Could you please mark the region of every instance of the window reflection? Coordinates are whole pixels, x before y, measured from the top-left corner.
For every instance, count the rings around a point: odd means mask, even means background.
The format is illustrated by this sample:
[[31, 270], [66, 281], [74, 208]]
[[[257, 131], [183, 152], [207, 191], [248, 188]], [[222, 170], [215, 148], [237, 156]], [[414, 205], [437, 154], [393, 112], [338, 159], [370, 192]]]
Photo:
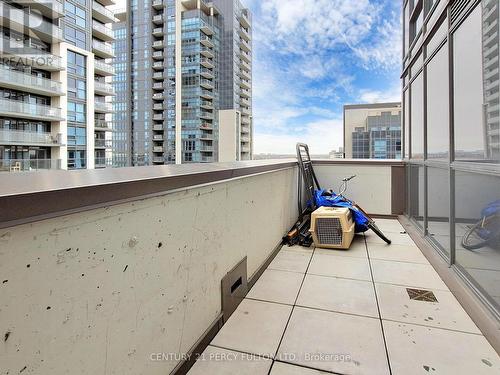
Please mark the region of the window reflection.
[[[475, 282], [481, 286], [496, 302], [499, 308], [500, 306], [500, 209], [494, 209], [494, 202], [500, 201], [500, 177], [464, 172], [456, 172], [455, 181], [456, 196], [455, 201], [456, 262], [465, 269]], [[469, 238], [465, 237], [471, 230], [473, 231]], [[475, 250], [472, 245], [480, 245]], [[486, 242], [487, 238], [491, 241]]]

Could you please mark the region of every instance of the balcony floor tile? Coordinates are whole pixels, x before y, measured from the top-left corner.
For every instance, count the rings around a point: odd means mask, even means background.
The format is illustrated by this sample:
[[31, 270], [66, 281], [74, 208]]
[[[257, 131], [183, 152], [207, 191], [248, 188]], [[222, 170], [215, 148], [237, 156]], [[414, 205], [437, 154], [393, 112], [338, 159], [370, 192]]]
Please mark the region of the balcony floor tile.
[[301, 306], [332, 311], [374, 317], [378, 318], [378, 312], [375, 291], [372, 282], [311, 275], [307, 275], [305, 279], [296, 304]]
[[281, 338], [290, 315], [292, 307], [285, 305], [248, 299], [244, 299], [230, 318], [222, 328], [210, 344], [218, 347], [266, 356], [273, 356], [277, 349]]
[[[291, 358], [285, 362], [295, 363], [313, 368], [345, 374], [389, 374], [389, 370], [385, 351], [381, 325], [378, 319], [342, 314], [299, 307], [295, 307], [277, 355], [279, 359]], [[343, 356], [327, 359], [319, 357], [310, 357], [318, 353]]]
[[[414, 245], [413, 241], [409, 235], [405, 233], [395, 232], [390, 232], [386, 231], [387, 237], [391, 240], [393, 245]], [[385, 244], [385, 242], [378, 237], [374, 232], [370, 231], [365, 233], [366, 242], [370, 243], [381, 244]], [[380, 228], [383, 232], [384, 232], [384, 229]]]
[[269, 266], [269, 269], [273, 269], [294, 272], [305, 273], [309, 263], [312, 255], [312, 251], [310, 252], [299, 250], [288, 250], [285, 246], [277, 255], [274, 259]]
[[272, 364], [272, 360], [256, 356], [249, 355], [244, 353], [236, 352], [211, 346], [208, 346], [200, 357], [190, 371], [190, 375], [231, 375], [235, 374], [248, 375], [267, 375]]
[[430, 289], [449, 290], [430, 264], [422, 264], [390, 261], [374, 259], [370, 261], [372, 267], [374, 280], [376, 282], [393, 284], [418, 288]]
[[498, 374], [500, 370], [500, 361], [497, 354], [483, 336], [435, 328], [393, 322], [383, 321], [384, 331], [393, 375], [433, 374], [476, 375], [489, 374]]
[[247, 298], [293, 305], [296, 299], [304, 277], [304, 275], [300, 273], [268, 269], [262, 275], [247, 295]]
[[[391, 239], [397, 238], [394, 245], [386, 246], [371, 232], [358, 236], [348, 251], [296, 247], [283, 247], [268, 268], [218, 334], [211, 344], [231, 351], [258, 354], [274, 358], [270, 375], [318, 375], [327, 373], [358, 374], [386, 374], [401, 375], [424, 374], [490, 374], [499, 372], [500, 359], [433, 268], [425, 259], [409, 236], [399, 233], [399, 222], [381, 219], [380, 226]], [[239, 356], [231, 363], [197, 364], [191, 373], [217, 374], [250, 373], [261, 374], [261, 364], [241, 362]], [[430, 302], [411, 300], [405, 286], [433, 291], [438, 302]], [[350, 361], [327, 356], [336, 354], [350, 356]], [[249, 298], [265, 299], [275, 302], [266, 302]], [[324, 355], [317, 359], [311, 355]]]
[[385, 244], [368, 243], [368, 251], [370, 259], [387, 260], [397, 261], [404, 262], [425, 264], [429, 264], [429, 263], [418, 247], [414, 245], [399, 245], [393, 244], [389, 245]]
[[329, 276], [353, 279], [371, 281], [370, 267], [369, 266], [368, 259], [355, 258], [351, 257], [315, 253], [311, 262], [308, 273], [323, 276]]
[[388, 284], [376, 284], [377, 296], [379, 303], [381, 318], [383, 319], [427, 326], [480, 334], [479, 330], [452, 294], [451, 292], [439, 290], [431, 290], [438, 302], [433, 302], [414, 300], [409, 299], [407, 291], [405, 287]]

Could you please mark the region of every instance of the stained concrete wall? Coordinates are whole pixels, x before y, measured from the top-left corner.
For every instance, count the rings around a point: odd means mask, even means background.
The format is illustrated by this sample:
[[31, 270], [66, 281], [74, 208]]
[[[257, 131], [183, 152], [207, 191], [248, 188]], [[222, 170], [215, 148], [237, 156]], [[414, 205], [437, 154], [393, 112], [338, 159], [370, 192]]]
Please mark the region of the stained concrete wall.
[[296, 170], [290, 168], [166, 194], [163, 196], [85, 212], [0, 230], [0, 374], [119, 374], [168, 374], [179, 360], [151, 361], [152, 353], [183, 353], [189, 349], [216, 318], [221, 311], [220, 280], [243, 256], [248, 256], [248, 273], [252, 276], [296, 219]]

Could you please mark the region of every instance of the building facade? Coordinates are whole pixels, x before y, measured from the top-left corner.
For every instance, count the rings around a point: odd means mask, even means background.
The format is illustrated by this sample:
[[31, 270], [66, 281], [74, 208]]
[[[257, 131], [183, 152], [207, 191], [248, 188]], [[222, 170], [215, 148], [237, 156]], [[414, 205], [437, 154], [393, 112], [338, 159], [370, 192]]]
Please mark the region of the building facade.
[[366, 104], [344, 105], [344, 112], [343, 127], [344, 131], [344, 153], [346, 158], [367, 159], [401, 159], [401, 103], [378, 103], [376, 104]]
[[[411, 0], [403, 2], [404, 25], [402, 82], [404, 144], [403, 155], [407, 163], [407, 214], [419, 227], [422, 234], [491, 313], [495, 318], [500, 319], [500, 253], [499, 216], [492, 207], [500, 198], [500, 137], [499, 112], [499, 0], [477, 0], [431, 1]], [[481, 245], [474, 250], [469, 247], [471, 238]]]
[[109, 99], [115, 94], [108, 77], [113, 76], [113, 68], [107, 59], [113, 58], [111, 43], [115, 39], [108, 24], [115, 22], [114, 13], [105, 7], [114, 4], [113, 0], [22, 1], [1, 1], [0, 3], [0, 35], [2, 39], [0, 49], [0, 89], [2, 93], [0, 109], [0, 171], [11, 171], [50, 169], [75, 169], [104, 167], [110, 164], [109, 158], [111, 154], [109, 113], [113, 110]]
[[[226, 56], [226, 21], [219, 7], [226, 3], [210, 3], [199, 0], [130, 0], [128, 15], [115, 25], [115, 33], [119, 33], [116, 54], [122, 57], [115, 61], [117, 70], [121, 69], [114, 82], [118, 97], [115, 106], [114, 125], [116, 129], [123, 129], [114, 135], [115, 148], [121, 147], [114, 154], [125, 155], [129, 165], [133, 166], [178, 163], [214, 162], [219, 160], [219, 153], [227, 154], [228, 142], [220, 143], [220, 132], [222, 128], [233, 131], [232, 127], [238, 126], [233, 137], [239, 143], [233, 161], [251, 157], [250, 135], [251, 131], [251, 69], [245, 70], [247, 78], [241, 82], [240, 60]], [[250, 23], [247, 10], [238, 4], [238, 15], [245, 14], [244, 18], [238, 18], [238, 29], [234, 23], [230, 33], [233, 39], [240, 36], [239, 30], [246, 25], [246, 36], [245, 45], [248, 51], [231, 49], [232, 54], [246, 53], [248, 69], [251, 63], [250, 40]], [[241, 112], [242, 121], [221, 127], [219, 112], [222, 108]], [[245, 89], [245, 104], [240, 103], [240, 92]], [[126, 73], [127, 68], [121, 60], [127, 60], [130, 67]], [[226, 79], [235, 80], [231, 85], [226, 85]], [[130, 81], [127, 82], [121, 70]], [[233, 67], [229, 68], [230, 59]]]

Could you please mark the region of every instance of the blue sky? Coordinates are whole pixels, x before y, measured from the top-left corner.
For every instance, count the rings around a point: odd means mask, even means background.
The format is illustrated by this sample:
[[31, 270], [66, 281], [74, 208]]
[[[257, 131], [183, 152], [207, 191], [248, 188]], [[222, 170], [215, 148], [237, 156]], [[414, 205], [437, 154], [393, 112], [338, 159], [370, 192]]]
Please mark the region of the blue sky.
[[342, 145], [342, 105], [350, 103], [365, 103], [400, 100], [400, 85], [399, 81], [401, 53], [400, 0], [241, 0], [253, 13], [253, 87], [254, 153], [294, 153], [295, 142], [300, 141], [309, 143], [313, 154], [326, 153]]

